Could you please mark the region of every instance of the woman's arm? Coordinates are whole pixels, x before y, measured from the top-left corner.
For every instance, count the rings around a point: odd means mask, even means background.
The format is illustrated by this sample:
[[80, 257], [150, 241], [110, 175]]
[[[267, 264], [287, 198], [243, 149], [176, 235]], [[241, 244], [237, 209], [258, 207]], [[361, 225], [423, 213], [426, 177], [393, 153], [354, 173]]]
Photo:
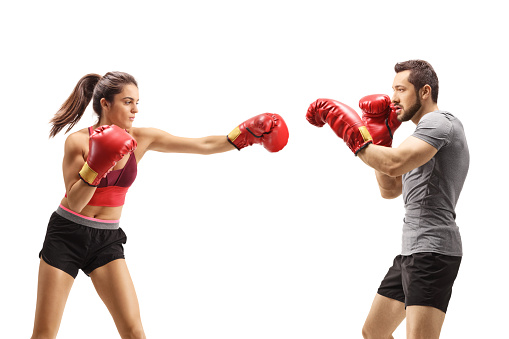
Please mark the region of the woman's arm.
[[138, 143], [138, 153], [142, 156], [148, 150], [163, 152], [207, 154], [211, 154], [220, 153], [236, 149], [240, 150], [245, 147], [255, 144], [261, 144], [264, 148], [270, 152], [277, 152], [284, 148], [288, 141], [289, 133], [286, 124], [280, 115], [273, 113], [263, 113], [249, 119], [240, 124], [236, 127], [226, 136], [211, 136], [199, 138], [189, 138], [177, 137], [159, 129], [151, 128], [139, 128], [134, 130], [134, 136]]
[[210, 136], [198, 138], [190, 138], [178, 137], [161, 130], [154, 128], [136, 128], [136, 138], [138, 142], [138, 148], [142, 147], [145, 152], [149, 150], [168, 153], [185, 153], [202, 154], [206, 155], [225, 152], [236, 149], [233, 145], [229, 143], [226, 136]]
[[[85, 163], [83, 145], [87, 142], [80, 132], [70, 134], [65, 143], [65, 146], [63, 162], [63, 173], [67, 196], [67, 202], [70, 209], [78, 213], [86, 206], [92, 197], [96, 189], [97, 188], [88, 185], [80, 179], [78, 174]], [[88, 133], [85, 137], [88, 138]]]

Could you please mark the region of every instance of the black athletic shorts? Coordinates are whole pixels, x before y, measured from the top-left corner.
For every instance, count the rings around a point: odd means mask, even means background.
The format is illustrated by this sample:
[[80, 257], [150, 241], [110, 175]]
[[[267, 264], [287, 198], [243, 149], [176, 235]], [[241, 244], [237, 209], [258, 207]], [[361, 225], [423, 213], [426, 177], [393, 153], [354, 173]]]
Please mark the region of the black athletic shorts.
[[392, 266], [381, 283], [377, 293], [383, 296], [405, 303], [405, 307], [414, 305], [434, 307], [441, 310], [445, 313], [447, 309], [452, 292], [452, 287], [457, 275], [462, 257], [444, 255], [436, 253], [415, 253], [408, 256], [399, 255], [395, 258]]
[[94, 270], [114, 260], [124, 258], [124, 251], [123, 246], [126, 242], [127, 238], [124, 232], [119, 226], [118, 220], [103, 220], [85, 217], [65, 208], [61, 205], [52, 215], [49, 221], [43, 247], [39, 255], [46, 263], [63, 271], [75, 278], [80, 268], [87, 276]]

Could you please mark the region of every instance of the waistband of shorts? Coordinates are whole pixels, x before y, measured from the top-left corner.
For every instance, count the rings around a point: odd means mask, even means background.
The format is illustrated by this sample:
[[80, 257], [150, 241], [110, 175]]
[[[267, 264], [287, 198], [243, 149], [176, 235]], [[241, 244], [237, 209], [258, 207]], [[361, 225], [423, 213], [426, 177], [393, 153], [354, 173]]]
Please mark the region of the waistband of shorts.
[[67, 208], [62, 205], [60, 205], [55, 212], [62, 217], [80, 225], [98, 229], [109, 229], [114, 230], [119, 228], [119, 220], [106, 220], [93, 218], [84, 216], [77, 213]]

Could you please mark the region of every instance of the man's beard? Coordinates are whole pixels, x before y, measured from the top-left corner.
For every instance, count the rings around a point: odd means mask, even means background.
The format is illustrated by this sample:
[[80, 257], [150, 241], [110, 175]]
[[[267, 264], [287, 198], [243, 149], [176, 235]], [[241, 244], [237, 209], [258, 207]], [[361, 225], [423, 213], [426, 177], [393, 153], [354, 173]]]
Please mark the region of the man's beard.
[[404, 114], [398, 116], [398, 120], [402, 122], [408, 121], [412, 119], [416, 113], [420, 110], [422, 106], [419, 96], [417, 94], [416, 99], [416, 103], [407, 109], [404, 110]]

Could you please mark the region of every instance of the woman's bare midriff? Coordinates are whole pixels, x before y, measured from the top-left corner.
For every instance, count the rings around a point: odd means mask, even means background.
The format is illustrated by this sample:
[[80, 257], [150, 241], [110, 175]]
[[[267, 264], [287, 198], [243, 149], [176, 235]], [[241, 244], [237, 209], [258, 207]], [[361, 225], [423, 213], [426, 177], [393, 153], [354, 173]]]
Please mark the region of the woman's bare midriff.
[[[75, 212], [84, 216], [98, 219], [107, 220], [118, 220], [120, 219], [123, 206], [114, 207], [94, 206], [87, 205], [82, 211], [75, 211]], [[68, 209], [73, 210], [69, 207], [66, 196], [61, 201], [62, 206]]]

